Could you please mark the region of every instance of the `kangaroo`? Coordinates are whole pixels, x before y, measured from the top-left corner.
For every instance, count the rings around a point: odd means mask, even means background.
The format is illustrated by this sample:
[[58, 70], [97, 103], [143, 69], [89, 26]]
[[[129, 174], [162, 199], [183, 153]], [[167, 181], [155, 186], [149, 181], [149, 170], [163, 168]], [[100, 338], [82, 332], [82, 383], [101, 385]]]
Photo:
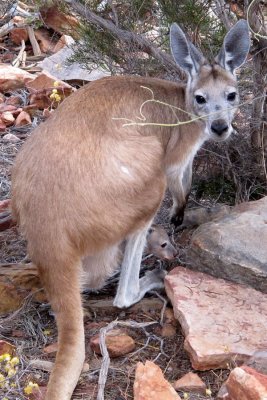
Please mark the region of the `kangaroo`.
[[[231, 122], [238, 104], [238, 98], [235, 71], [245, 60], [249, 49], [248, 24], [242, 19], [226, 35], [221, 50], [213, 63], [209, 63], [187, 38], [177, 24], [172, 24], [170, 32], [171, 50], [176, 63], [189, 75], [187, 84], [166, 81], [154, 78], [131, 76], [108, 77], [89, 84], [71, 95], [44, 123], [37, 127], [18, 155], [12, 172], [12, 212], [27, 240], [29, 257], [37, 267], [57, 322], [59, 346], [54, 367], [47, 388], [46, 400], [69, 400], [77, 383], [83, 365], [85, 354], [82, 302], [80, 291], [85, 282], [90, 286], [90, 279], [104, 279], [116, 266], [121, 243], [126, 240], [119, 283], [113, 305], [119, 307], [127, 307], [141, 299], [148, 290], [162, 287], [162, 277], [152, 270], [139, 280], [140, 264], [148, 230], [163, 198], [167, 185], [173, 195], [174, 203], [172, 216], [174, 220], [180, 222], [190, 185], [193, 157], [206, 139], [225, 140], [232, 132]], [[82, 269], [82, 261], [86, 256], [88, 261]]]
[[158, 225], [154, 224], [148, 229], [147, 239], [146, 250], [161, 259], [172, 260], [177, 256], [177, 251], [170, 241], [169, 237], [167, 233], [164, 228]]

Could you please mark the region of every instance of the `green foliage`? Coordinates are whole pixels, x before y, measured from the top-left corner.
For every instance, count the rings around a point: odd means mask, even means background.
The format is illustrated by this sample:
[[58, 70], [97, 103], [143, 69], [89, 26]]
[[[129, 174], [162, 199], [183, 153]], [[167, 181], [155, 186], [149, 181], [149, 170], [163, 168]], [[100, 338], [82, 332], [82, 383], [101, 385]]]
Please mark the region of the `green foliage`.
[[171, 0], [158, 0], [162, 11], [162, 17], [164, 24], [170, 24], [173, 22], [177, 22], [187, 33], [194, 44], [202, 50], [205, 54], [215, 56], [219, 50], [221, 46], [223, 38], [226, 32], [224, 27], [211, 11], [211, 0], [185, 0], [181, 1]]
[[[105, 19], [114, 23], [120, 29], [142, 35], [151, 40], [154, 45], [165, 51], [169, 51], [169, 43], [168, 32], [170, 23], [175, 21], [183, 27], [195, 45], [201, 48], [208, 55], [215, 55], [221, 45], [225, 31], [221, 24], [211, 12], [210, 1], [206, 0], [185, 0], [181, 1], [173, 0], [147, 0], [113, 1], [111, 6], [109, 2], [104, 3], [96, 0], [86, 0], [86, 5], [90, 10]], [[144, 75], [155, 75], [162, 74], [163, 70], [161, 65], [133, 43], [126, 42], [115, 37], [109, 32], [94, 25], [90, 25], [84, 21], [81, 31], [82, 40], [75, 48], [75, 54], [71, 61], [78, 61], [87, 68], [98, 65], [109, 69], [112, 73], [117, 72]]]

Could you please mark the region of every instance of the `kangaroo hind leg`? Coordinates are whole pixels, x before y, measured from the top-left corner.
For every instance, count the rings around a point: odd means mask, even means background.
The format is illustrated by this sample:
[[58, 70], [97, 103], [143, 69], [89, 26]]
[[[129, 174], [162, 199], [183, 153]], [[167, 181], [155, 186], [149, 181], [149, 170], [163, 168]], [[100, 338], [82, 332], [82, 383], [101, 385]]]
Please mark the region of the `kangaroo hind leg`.
[[42, 282], [46, 290], [52, 308], [55, 314], [58, 331], [58, 343], [59, 345], [55, 365], [51, 374], [45, 399], [48, 400], [70, 400], [80, 375], [85, 357], [84, 333], [82, 304], [80, 292], [80, 284], [81, 266], [79, 261], [74, 261], [68, 260], [68, 262], [59, 262], [54, 265], [47, 265], [41, 264], [37, 265]]

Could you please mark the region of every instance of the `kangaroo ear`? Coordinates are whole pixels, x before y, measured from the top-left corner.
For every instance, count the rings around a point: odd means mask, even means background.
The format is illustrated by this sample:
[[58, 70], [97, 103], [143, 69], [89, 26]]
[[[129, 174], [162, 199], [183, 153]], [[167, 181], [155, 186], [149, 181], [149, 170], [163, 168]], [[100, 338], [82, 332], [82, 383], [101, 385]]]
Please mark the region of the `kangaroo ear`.
[[175, 23], [172, 23], [170, 30], [170, 43], [171, 51], [175, 61], [178, 65], [181, 68], [189, 75], [192, 77], [197, 74], [200, 66], [204, 59], [202, 53], [188, 40], [183, 32], [179, 26]]
[[246, 20], [239, 20], [229, 31], [226, 35], [224, 39], [223, 45], [218, 55], [215, 60], [225, 69], [229, 71], [234, 74], [235, 70], [239, 67], [245, 62], [250, 46], [250, 41], [248, 24]]

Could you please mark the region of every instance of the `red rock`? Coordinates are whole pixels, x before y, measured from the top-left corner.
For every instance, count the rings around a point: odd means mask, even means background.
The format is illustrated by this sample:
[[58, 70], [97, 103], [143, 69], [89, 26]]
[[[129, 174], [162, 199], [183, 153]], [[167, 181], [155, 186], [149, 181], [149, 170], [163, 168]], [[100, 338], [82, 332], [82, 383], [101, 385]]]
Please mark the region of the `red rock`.
[[[118, 329], [114, 329], [107, 333], [106, 338], [106, 344], [108, 352], [111, 357], [119, 357], [123, 355], [127, 354], [131, 352], [135, 349], [135, 341], [128, 335], [124, 332]], [[98, 334], [90, 339], [90, 345], [93, 351], [98, 354], [101, 354], [100, 345], [100, 338]]]
[[137, 363], [135, 376], [134, 389], [134, 400], [181, 400], [180, 396], [176, 392], [169, 382], [165, 379], [161, 370], [157, 365], [150, 361], [146, 361], [144, 366], [141, 362]]
[[173, 387], [177, 390], [181, 391], [197, 393], [201, 394], [205, 394], [206, 390], [206, 385], [197, 374], [190, 372], [189, 372], [181, 378], [174, 382]]
[[54, 343], [53, 343], [45, 347], [43, 350], [44, 353], [48, 354], [57, 352], [58, 348], [58, 343], [56, 342]]
[[47, 26], [51, 28], [57, 32], [63, 33], [67, 33], [74, 37], [77, 37], [77, 29], [79, 25], [79, 24], [78, 20], [74, 17], [67, 14], [59, 10], [57, 6], [54, 6], [50, 7], [44, 7], [40, 10], [42, 18], [46, 25]]
[[54, 89], [54, 83], [57, 82], [59, 87], [69, 89], [70, 91], [74, 91], [74, 88], [73, 88], [68, 84], [62, 81], [57, 81], [59, 80], [49, 73], [47, 71], [43, 70], [39, 75], [32, 80], [27, 82], [26, 87], [33, 92], [37, 90], [48, 89]]
[[[70, 41], [70, 36], [66, 35], [62, 35], [61, 37], [56, 44], [54, 48], [54, 51], [55, 53], [62, 49], [67, 45], [69, 45]], [[72, 37], [71, 40], [73, 41]]]
[[53, 53], [54, 51], [55, 44], [51, 37], [49, 32], [47, 29], [43, 28], [40, 28], [34, 31], [36, 39], [38, 42], [40, 49], [42, 53]]
[[42, 288], [36, 267], [30, 264], [0, 264], [0, 314], [14, 311], [22, 306], [27, 296], [31, 293], [33, 294], [35, 300], [42, 302], [47, 301], [44, 291], [39, 290]]
[[33, 75], [32, 75], [26, 71], [21, 70], [23, 69], [18, 68], [8, 65], [0, 65], [0, 92], [4, 92], [3, 93], [24, 87], [26, 82], [31, 80], [33, 79]]
[[234, 361], [238, 363], [246, 361], [255, 351], [266, 346], [267, 316], [267, 295], [250, 288], [221, 279], [217, 279], [203, 273], [197, 272], [181, 267], [177, 267], [169, 273], [165, 279], [165, 287], [174, 309], [174, 314], [181, 324], [185, 337], [184, 347], [189, 354], [193, 368], [203, 370], [214, 368], [223, 368]]
[[2, 113], [1, 117], [2, 121], [7, 125], [5, 126], [10, 126], [14, 124], [15, 119], [13, 115], [10, 111], [6, 111]]
[[10, 37], [13, 43], [20, 45], [23, 39], [25, 43], [28, 39], [28, 33], [26, 28], [14, 28], [10, 33]]
[[267, 376], [259, 373], [251, 368], [249, 367], [237, 367], [231, 372], [227, 381], [225, 385], [228, 391], [229, 400], [267, 400]]
[[21, 111], [17, 118], [16, 117], [15, 125], [18, 126], [22, 126], [27, 125], [32, 123], [31, 118], [29, 114], [25, 111]]
[[13, 105], [11, 105], [4, 103], [5, 104], [0, 104], [0, 113], [8, 112], [8, 111], [12, 112], [18, 109], [17, 108], [17, 107]]
[[15, 352], [15, 347], [11, 344], [10, 343], [3, 340], [0, 340], [0, 355], [2, 355], [6, 353], [11, 354], [9, 355], [13, 355]]

